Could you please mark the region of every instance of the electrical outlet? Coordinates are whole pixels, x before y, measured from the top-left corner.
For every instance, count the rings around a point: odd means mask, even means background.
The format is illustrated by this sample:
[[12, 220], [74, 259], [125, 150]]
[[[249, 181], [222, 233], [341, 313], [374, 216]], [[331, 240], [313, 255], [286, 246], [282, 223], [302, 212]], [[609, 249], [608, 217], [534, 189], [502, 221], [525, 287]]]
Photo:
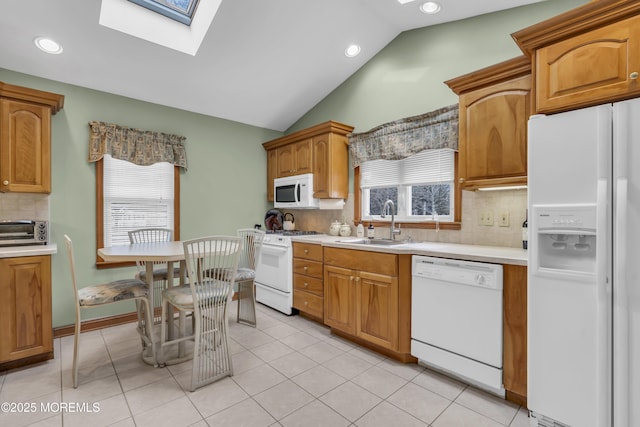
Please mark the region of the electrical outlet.
[[485, 226], [492, 226], [493, 224], [493, 213], [490, 211], [481, 211], [479, 217], [479, 224]]
[[498, 225], [502, 227], [508, 227], [509, 225], [510, 215], [508, 211], [501, 212], [498, 220]]

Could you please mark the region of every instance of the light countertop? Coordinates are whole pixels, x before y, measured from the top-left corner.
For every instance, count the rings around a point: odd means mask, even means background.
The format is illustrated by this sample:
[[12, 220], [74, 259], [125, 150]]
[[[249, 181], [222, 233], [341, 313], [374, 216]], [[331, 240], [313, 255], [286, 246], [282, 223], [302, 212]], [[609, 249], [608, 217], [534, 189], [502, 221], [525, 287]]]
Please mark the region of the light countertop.
[[348, 241], [360, 240], [354, 236], [344, 237], [324, 235], [320, 236], [298, 236], [292, 237], [292, 241], [319, 244], [331, 247], [400, 254], [422, 255], [454, 259], [483, 262], [527, 266], [528, 251], [519, 248], [462, 244], [434, 242], [409, 242], [390, 246], [384, 245], [355, 244]]
[[57, 253], [57, 244], [53, 243], [52, 244], [42, 245], [30, 245], [20, 246], [0, 247], [0, 258], [25, 257], [30, 256], [49, 255]]

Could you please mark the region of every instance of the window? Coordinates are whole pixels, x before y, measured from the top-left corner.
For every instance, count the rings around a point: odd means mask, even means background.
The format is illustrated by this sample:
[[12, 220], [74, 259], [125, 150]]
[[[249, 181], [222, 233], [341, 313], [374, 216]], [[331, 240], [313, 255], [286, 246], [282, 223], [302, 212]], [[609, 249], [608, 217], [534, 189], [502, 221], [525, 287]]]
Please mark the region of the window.
[[359, 180], [361, 203], [361, 220], [379, 220], [385, 200], [392, 200], [397, 209], [396, 220], [415, 223], [428, 221], [449, 222], [456, 222], [456, 208], [455, 163], [455, 151], [448, 149], [426, 150], [401, 160], [374, 160], [365, 162], [360, 165]]
[[[129, 244], [128, 232], [135, 229], [151, 227], [167, 228], [173, 230], [174, 238], [179, 239], [178, 225], [179, 221], [179, 168], [166, 162], [156, 163], [149, 166], [140, 166], [127, 161], [115, 159], [106, 154], [97, 164], [98, 186], [98, 214], [97, 235], [98, 247], [106, 247]], [[113, 264], [98, 259], [99, 264]]]
[[186, 25], [190, 25], [199, 0], [128, 0], [131, 2], [137, 4], [150, 10], [182, 23]]

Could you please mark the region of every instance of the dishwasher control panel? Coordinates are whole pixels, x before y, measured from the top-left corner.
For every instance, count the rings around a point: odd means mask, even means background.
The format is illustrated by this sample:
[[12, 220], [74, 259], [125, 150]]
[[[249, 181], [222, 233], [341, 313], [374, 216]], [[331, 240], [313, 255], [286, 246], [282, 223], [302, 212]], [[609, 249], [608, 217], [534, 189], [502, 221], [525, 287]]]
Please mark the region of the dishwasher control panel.
[[421, 256], [413, 256], [412, 265], [412, 276], [425, 278], [462, 285], [475, 286], [489, 289], [502, 290], [502, 280], [503, 274], [501, 265], [459, 260], [453, 260], [440, 258]]

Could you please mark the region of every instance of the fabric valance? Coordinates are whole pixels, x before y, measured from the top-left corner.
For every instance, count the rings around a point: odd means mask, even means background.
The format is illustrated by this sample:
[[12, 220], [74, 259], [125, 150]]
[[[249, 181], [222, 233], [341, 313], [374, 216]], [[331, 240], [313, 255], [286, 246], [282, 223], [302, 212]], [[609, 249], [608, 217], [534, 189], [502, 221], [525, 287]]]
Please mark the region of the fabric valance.
[[157, 132], [140, 130], [97, 121], [89, 122], [90, 131], [89, 154], [89, 162], [95, 162], [101, 159], [106, 153], [116, 159], [125, 160], [135, 164], [145, 166], [160, 162], [166, 162], [187, 169], [186, 151], [184, 143], [185, 137]]
[[384, 124], [363, 133], [356, 133], [349, 135], [349, 146], [353, 168], [359, 166], [362, 162], [379, 159], [394, 160], [399, 160], [428, 149], [439, 149], [446, 148], [458, 150], [458, 103], [421, 115], [405, 118]]

